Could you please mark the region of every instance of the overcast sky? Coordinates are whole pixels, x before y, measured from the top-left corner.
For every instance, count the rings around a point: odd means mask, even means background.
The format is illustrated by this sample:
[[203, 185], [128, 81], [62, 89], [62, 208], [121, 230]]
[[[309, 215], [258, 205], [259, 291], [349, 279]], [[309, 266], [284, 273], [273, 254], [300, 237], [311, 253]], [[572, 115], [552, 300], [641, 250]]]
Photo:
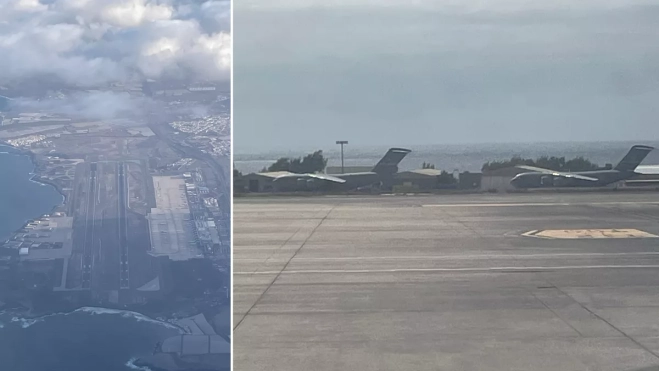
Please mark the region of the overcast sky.
[[176, 79], [185, 78], [193, 80], [227, 81], [230, 74], [231, 46], [230, 33], [230, 0], [0, 0], [0, 85], [24, 82], [34, 83], [47, 77], [61, 83], [84, 87], [102, 86], [110, 82], [125, 82], [133, 78]]
[[340, 138], [355, 144], [415, 144], [537, 141], [642, 139], [659, 138], [659, 1], [623, 0], [536, 1], [508, 0], [470, 1], [428, 0], [243, 0], [234, 2], [234, 146], [240, 152], [313, 145], [327, 148]]

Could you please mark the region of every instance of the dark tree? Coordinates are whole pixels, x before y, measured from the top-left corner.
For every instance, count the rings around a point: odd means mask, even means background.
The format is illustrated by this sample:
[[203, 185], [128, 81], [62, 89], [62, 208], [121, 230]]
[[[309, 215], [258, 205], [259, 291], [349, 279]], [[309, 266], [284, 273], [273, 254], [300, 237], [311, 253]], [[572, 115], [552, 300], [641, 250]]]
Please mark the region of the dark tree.
[[290, 167], [291, 167], [289, 158], [281, 158], [267, 168], [266, 171], [272, 172], [277, 171], [289, 171]]
[[315, 173], [323, 171], [325, 168], [328, 160], [323, 155], [321, 150], [320, 150], [300, 158], [280, 158], [267, 169], [267, 171], [288, 171], [294, 173]]
[[593, 163], [582, 157], [577, 157], [570, 160], [566, 160], [565, 157], [545, 156], [540, 157], [536, 160], [523, 158], [519, 156], [515, 156], [508, 160], [487, 162], [482, 167], [482, 171], [488, 171], [517, 166], [518, 165], [522, 165], [535, 166], [556, 171], [585, 171], [598, 169], [598, 165]]

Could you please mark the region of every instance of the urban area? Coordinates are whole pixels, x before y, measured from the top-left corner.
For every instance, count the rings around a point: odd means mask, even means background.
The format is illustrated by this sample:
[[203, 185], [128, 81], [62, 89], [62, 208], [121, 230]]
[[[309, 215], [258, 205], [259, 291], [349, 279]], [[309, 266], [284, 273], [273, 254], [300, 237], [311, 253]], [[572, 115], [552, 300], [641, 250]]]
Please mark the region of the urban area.
[[[208, 365], [209, 369], [227, 369], [230, 355], [230, 232], [231, 228], [230, 139], [230, 92], [228, 86], [202, 82], [163, 83], [151, 80], [132, 84], [105, 86], [96, 91], [85, 91], [73, 88], [35, 91], [25, 86], [0, 86], [0, 143], [31, 156], [36, 167], [34, 180], [54, 186], [65, 198], [50, 213], [30, 220], [6, 241], [0, 241], [0, 310], [23, 312], [25, 316], [72, 310], [84, 306], [91, 306], [135, 311], [174, 323], [184, 330], [182, 335], [156, 343], [153, 357], [139, 361], [158, 369], [168, 369], [167, 365]], [[52, 111], [26, 112], [23, 104], [13, 104], [26, 100], [63, 100], [81, 94], [124, 98], [145, 103], [142, 108], [147, 111], [120, 118], [90, 119], [87, 115]]]

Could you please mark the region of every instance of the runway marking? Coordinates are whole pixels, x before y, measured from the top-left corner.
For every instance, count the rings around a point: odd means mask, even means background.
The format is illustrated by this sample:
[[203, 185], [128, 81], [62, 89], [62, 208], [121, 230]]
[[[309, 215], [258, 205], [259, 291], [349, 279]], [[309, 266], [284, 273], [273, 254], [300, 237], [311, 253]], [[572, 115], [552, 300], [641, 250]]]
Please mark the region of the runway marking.
[[[522, 254], [500, 255], [488, 255], [484, 254], [478, 255], [468, 255], [452, 256], [448, 255], [432, 256], [396, 256], [360, 257], [329, 257], [307, 258], [296, 258], [294, 262], [309, 261], [349, 261], [372, 260], [460, 260], [483, 259], [513, 259], [536, 258], [569, 257], [610, 257], [633, 256], [659, 256], [659, 252], [626, 252], [622, 253], [564, 253], [542, 254]], [[257, 258], [234, 258], [233, 261], [253, 261], [260, 262], [266, 260]], [[288, 258], [281, 258], [285, 260]]]
[[658, 269], [659, 265], [580, 265], [576, 266], [551, 266], [517, 267], [496, 267], [474, 268], [404, 268], [384, 269], [362, 270], [302, 270], [280, 271], [267, 271], [255, 272], [251, 271], [247, 272], [243, 271], [234, 272], [234, 275], [263, 275], [286, 274], [358, 274], [381, 273], [400, 273], [447, 272], [447, 273], [456, 272], [488, 273], [513, 272], [527, 272], [561, 270], [600, 269]]
[[529, 206], [577, 206], [600, 205], [613, 205], [636, 204], [652, 204], [654, 205], [659, 204], [659, 202], [635, 201], [624, 201], [616, 202], [612, 201], [610, 202], [586, 202], [582, 203], [576, 202], [577, 203], [569, 202], [558, 202], [536, 203], [471, 203], [451, 204], [423, 204], [422, 207], [506, 207]]
[[522, 236], [550, 239], [608, 239], [645, 238], [657, 238], [659, 236], [636, 229], [571, 229], [567, 230], [534, 230], [522, 234]]

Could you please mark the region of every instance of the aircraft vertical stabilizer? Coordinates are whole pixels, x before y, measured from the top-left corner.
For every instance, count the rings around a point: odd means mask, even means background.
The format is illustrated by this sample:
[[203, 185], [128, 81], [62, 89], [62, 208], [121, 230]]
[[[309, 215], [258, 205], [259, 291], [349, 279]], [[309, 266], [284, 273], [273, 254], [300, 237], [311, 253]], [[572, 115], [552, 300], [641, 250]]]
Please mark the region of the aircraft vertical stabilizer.
[[639, 145], [634, 145], [629, 151], [620, 162], [616, 165], [614, 169], [620, 171], [634, 171], [636, 168], [654, 148], [649, 146]]
[[399, 148], [390, 148], [384, 156], [375, 166], [372, 171], [378, 174], [395, 174], [398, 170], [398, 165], [411, 150], [407, 149]]

